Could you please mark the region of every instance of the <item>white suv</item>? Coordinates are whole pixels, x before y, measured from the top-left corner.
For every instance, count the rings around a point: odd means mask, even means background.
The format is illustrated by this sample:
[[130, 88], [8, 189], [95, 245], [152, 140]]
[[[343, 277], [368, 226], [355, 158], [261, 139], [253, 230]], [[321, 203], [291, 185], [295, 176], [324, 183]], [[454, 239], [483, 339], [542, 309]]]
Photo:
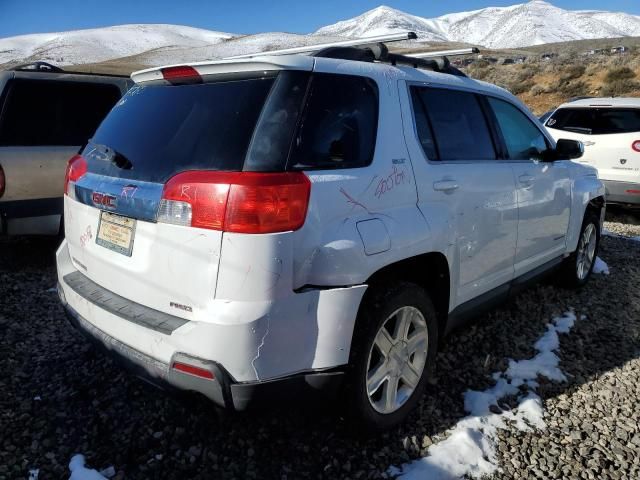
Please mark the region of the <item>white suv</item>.
[[66, 239], [57, 252], [60, 297], [73, 323], [153, 382], [202, 393], [221, 406], [241, 410], [274, 394], [285, 398], [287, 389], [340, 390], [354, 417], [377, 429], [396, 425], [416, 405], [434, 366], [438, 340], [470, 316], [538, 276], [559, 266], [570, 285], [585, 284], [593, 267], [604, 213], [604, 188], [593, 169], [567, 160], [582, 154], [578, 141], [555, 142], [516, 98], [500, 88], [456, 75], [369, 61], [345, 49], [329, 54], [362, 60], [295, 55], [209, 62], [152, 69], [132, 74], [135, 85], [112, 110], [85, 149], [68, 164], [65, 201]]
[[545, 125], [554, 138], [567, 138], [581, 141], [585, 147], [584, 155], [578, 162], [593, 166], [597, 169], [606, 189], [607, 201], [631, 205], [640, 206], [640, 98], [587, 98], [563, 104], [547, 119]]

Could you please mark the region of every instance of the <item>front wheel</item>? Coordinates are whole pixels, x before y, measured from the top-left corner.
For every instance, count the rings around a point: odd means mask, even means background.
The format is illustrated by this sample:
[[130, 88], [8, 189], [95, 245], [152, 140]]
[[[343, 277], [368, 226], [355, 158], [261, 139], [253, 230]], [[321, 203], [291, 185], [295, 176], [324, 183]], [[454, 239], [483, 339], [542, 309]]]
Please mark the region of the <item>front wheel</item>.
[[572, 288], [580, 287], [586, 284], [593, 270], [596, 261], [600, 240], [600, 218], [595, 212], [590, 211], [585, 214], [576, 251], [564, 260], [562, 282], [566, 286]]
[[437, 317], [432, 303], [425, 290], [414, 284], [401, 282], [385, 288], [376, 288], [365, 297], [358, 319], [351, 356], [351, 367], [348, 380], [348, 394], [354, 419], [370, 430], [381, 430], [390, 428], [402, 422], [416, 405], [425, 388], [427, 379], [434, 367], [438, 342]]

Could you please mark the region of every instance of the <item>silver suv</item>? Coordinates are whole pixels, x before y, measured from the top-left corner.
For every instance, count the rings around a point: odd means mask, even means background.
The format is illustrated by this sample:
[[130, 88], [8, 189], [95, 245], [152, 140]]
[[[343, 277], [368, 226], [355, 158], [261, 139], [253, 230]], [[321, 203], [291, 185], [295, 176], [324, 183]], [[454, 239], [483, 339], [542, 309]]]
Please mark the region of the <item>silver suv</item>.
[[46, 63], [39, 62], [0, 72], [0, 234], [18, 235], [27, 234], [57, 235], [60, 231], [63, 206], [63, 191], [65, 170], [68, 158], [79, 150], [92, 135], [100, 122], [131, 85], [131, 81], [125, 77], [67, 72]]

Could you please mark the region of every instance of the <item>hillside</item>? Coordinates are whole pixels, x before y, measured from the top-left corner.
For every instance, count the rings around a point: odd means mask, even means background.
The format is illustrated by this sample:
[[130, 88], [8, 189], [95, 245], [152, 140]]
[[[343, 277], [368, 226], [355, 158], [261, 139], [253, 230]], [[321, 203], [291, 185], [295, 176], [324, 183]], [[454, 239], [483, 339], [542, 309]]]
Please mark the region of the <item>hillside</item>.
[[[585, 96], [640, 96], [640, 37], [630, 39], [617, 39], [607, 42], [570, 42], [546, 47], [544, 51], [553, 51], [557, 56], [549, 60], [542, 60], [539, 56], [541, 50], [534, 48], [524, 51], [531, 56], [522, 64], [500, 65], [481, 60], [463, 69], [471, 77], [500, 85], [515, 94], [537, 114], [541, 114], [574, 97]], [[625, 44], [630, 49], [626, 54], [620, 55], [606, 53], [595, 55], [582, 55], [585, 49], [610, 47]], [[499, 56], [500, 51], [490, 52]]]
[[212, 45], [232, 37], [231, 34], [177, 25], [149, 24], [134, 24], [101, 28], [52, 33], [24, 35], [0, 39], [0, 63], [21, 63], [39, 60], [64, 65], [98, 62], [137, 54], [158, 49], [175, 47], [190, 48]]
[[[228, 56], [325, 42], [347, 37], [358, 37], [403, 31], [415, 31], [419, 38], [412, 44], [426, 49], [430, 44], [443, 42], [459, 45], [477, 45], [487, 49], [519, 49], [533, 45], [589, 39], [634, 36], [640, 36], [640, 17], [623, 13], [596, 11], [572, 11], [561, 9], [541, 0], [532, 1], [508, 7], [491, 7], [479, 10], [449, 14], [433, 19], [424, 18], [385, 6], [378, 7], [354, 18], [324, 27], [311, 34], [299, 34], [271, 32], [248, 35], [205, 30], [186, 26], [161, 24], [136, 24], [62, 32], [25, 35], [0, 39], [0, 65], [23, 63], [40, 60], [63, 65], [91, 64], [134, 57], [138, 64], [152, 65], [221, 58]], [[403, 46], [410, 49], [411, 43]]]

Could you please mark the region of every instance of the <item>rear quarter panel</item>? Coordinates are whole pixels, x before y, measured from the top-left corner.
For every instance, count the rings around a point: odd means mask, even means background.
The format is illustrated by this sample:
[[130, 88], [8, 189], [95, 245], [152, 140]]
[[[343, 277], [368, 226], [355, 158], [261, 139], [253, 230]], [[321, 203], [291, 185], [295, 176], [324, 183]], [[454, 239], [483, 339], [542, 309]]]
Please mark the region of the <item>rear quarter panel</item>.
[[605, 188], [602, 182], [598, 177], [594, 168], [586, 167], [569, 161], [572, 180], [571, 211], [569, 227], [567, 234], [567, 252], [572, 252], [576, 250], [578, 242], [580, 231], [587, 206], [592, 199], [605, 196]]
[[429, 226], [417, 207], [417, 191], [410, 160], [403, 137], [400, 107], [396, 85], [403, 72], [393, 67], [318, 58], [315, 71], [363, 76], [373, 79], [378, 86], [379, 102], [379, 115], [375, 154], [371, 164], [364, 168], [317, 171], [306, 172], [312, 184], [307, 219], [302, 229], [294, 233], [294, 289], [305, 285], [324, 286], [343, 286], [364, 283], [374, 273], [385, 266], [432, 250], [432, 238]]

